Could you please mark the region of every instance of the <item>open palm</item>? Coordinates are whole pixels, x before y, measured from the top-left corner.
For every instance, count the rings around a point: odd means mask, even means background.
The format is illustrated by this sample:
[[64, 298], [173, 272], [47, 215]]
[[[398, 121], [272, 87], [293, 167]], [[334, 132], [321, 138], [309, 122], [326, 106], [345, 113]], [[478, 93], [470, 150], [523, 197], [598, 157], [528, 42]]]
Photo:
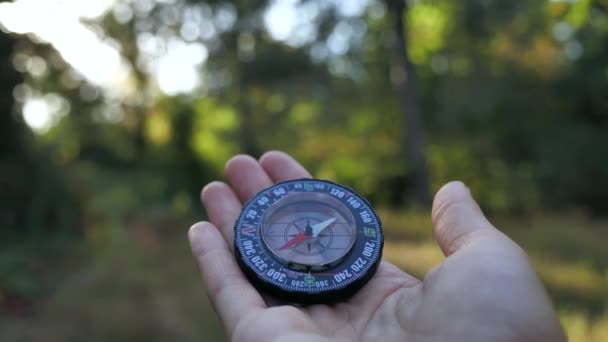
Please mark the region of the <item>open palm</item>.
[[230, 339], [236, 341], [322, 341], [326, 340], [371, 341], [561, 341], [565, 338], [544, 289], [523, 251], [487, 221], [463, 184], [456, 181], [445, 185], [435, 197], [432, 215], [434, 236], [447, 258], [428, 273], [423, 281], [409, 275], [388, 262], [382, 261], [374, 277], [354, 297], [343, 303], [302, 307], [287, 305], [272, 305], [272, 299], [264, 298], [246, 279], [237, 265], [233, 254], [234, 224], [243, 203], [259, 191], [277, 182], [311, 176], [304, 168], [289, 156], [280, 152], [268, 152], [258, 161], [248, 156], [236, 156], [226, 164], [226, 175], [232, 187], [220, 182], [209, 183], [201, 195], [211, 221], [194, 224], [189, 233], [192, 249], [202, 274], [206, 291]]

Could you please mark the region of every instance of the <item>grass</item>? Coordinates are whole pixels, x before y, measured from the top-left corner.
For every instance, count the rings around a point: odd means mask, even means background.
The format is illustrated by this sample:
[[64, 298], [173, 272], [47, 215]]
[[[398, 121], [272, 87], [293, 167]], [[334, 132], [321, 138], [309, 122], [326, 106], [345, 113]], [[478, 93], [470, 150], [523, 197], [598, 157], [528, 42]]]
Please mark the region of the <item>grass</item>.
[[[53, 295], [40, 305], [34, 315], [22, 317], [0, 316], [0, 341], [106, 341], [110, 340], [131, 341], [219, 341], [226, 339], [220, 325], [201, 287], [199, 275], [192, 259], [186, 239], [188, 221], [167, 217], [130, 222], [119, 234], [115, 234], [101, 253], [97, 249], [56, 288]], [[498, 226], [527, 250], [550, 293], [563, 324], [572, 342], [608, 341], [608, 223], [600, 221], [592, 221], [576, 215], [566, 216], [544, 215], [529, 219], [493, 218]], [[428, 213], [398, 213], [388, 210], [381, 210], [386, 236], [385, 257], [410, 273], [422, 277], [432, 267], [443, 260], [443, 256], [433, 240]]]

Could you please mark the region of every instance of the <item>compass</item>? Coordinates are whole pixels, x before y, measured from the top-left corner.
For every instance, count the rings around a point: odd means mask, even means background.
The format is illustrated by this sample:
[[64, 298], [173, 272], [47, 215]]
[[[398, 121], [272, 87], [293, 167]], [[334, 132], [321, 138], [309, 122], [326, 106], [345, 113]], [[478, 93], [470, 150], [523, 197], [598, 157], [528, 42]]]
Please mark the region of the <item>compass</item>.
[[245, 204], [235, 224], [235, 253], [239, 265], [251, 283], [258, 289], [283, 301], [302, 304], [331, 303], [345, 300], [356, 293], [373, 276], [381, 259], [383, 238], [380, 220], [367, 201], [350, 189], [332, 182], [314, 179], [301, 179], [278, 183], [261, 191]]

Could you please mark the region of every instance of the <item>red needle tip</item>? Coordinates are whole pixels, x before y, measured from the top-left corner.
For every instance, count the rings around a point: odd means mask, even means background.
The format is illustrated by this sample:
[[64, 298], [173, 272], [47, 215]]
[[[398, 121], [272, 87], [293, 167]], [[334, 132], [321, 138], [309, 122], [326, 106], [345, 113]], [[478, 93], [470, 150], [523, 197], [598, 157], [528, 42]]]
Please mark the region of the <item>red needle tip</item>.
[[311, 236], [310, 235], [306, 235], [305, 232], [301, 232], [288, 241], [283, 245], [279, 248], [279, 250], [283, 250], [291, 247], [302, 242], [307, 240], [311, 238]]

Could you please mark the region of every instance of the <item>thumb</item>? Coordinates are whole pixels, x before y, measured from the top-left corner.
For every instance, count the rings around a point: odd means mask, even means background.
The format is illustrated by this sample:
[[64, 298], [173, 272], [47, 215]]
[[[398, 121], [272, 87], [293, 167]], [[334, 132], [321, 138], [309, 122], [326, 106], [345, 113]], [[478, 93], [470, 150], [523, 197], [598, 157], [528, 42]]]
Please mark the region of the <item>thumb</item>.
[[480, 236], [485, 236], [499, 233], [485, 217], [477, 204], [472, 197], [468, 188], [462, 182], [456, 181], [445, 184], [436, 194], [433, 203], [432, 214], [433, 232], [436, 240], [445, 255], [448, 256], [459, 250], [472, 241]]

